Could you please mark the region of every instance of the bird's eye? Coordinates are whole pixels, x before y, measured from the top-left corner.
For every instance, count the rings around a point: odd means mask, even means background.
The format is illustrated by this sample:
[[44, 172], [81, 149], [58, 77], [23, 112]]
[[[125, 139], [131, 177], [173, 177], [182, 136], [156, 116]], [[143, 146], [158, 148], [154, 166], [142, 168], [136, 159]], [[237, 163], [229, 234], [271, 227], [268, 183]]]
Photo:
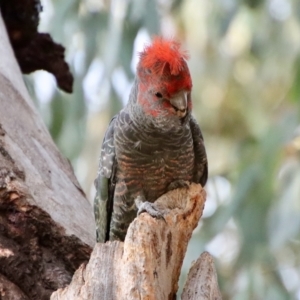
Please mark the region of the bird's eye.
[[159, 92], [158, 92], [154, 95], [158, 98], [162, 98], [163, 97], [161, 93]]

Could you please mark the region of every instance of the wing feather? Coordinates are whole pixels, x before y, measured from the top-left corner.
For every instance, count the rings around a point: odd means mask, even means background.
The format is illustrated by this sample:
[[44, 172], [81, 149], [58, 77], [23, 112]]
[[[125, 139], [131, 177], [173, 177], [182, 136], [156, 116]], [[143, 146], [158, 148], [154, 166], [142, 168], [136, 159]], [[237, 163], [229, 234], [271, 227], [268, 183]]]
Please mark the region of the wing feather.
[[193, 141], [194, 147], [195, 158], [194, 177], [194, 181], [201, 184], [203, 188], [206, 184], [208, 176], [208, 168], [207, 157], [203, 138], [200, 127], [194, 117], [191, 116], [190, 122], [190, 126], [192, 134]]
[[96, 180], [95, 179], [96, 195], [94, 201], [94, 210], [96, 226], [96, 238], [97, 242], [104, 242], [108, 240], [110, 223], [112, 213], [114, 192], [115, 186], [115, 178], [116, 160], [115, 155], [114, 134], [114, 130], [116, 115], [111, 121], [105, 135], [102, 146], [100, 156], [98, 172]]

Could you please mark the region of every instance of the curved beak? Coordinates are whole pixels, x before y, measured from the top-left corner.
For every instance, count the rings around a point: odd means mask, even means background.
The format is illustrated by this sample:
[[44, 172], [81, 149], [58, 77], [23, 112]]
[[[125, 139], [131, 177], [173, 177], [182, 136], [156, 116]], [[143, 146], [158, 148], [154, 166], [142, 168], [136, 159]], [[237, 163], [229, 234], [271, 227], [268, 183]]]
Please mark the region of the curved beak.
[[181, 92], [177, 94], [174, 97], [170, 98], [170, 102], [171, 104], [175, 110], [178, 117], [183, 118], [187, 113], [187, 92]]

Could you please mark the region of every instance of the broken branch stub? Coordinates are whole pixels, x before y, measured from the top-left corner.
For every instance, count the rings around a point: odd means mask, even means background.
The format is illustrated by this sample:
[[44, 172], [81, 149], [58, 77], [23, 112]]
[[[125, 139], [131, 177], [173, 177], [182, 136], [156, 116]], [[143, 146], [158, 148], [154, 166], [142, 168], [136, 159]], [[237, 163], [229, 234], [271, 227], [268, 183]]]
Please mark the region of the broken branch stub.
[[122, 300], [133, 299], [174, 299], [178, 288], [178, 281], [183, 260], [189, 240], [193, 230], [197, 225], [203, 211], [206, 195], [200, 185], [192, 184], [187, 188], [174, 190], [160, 197], [156, 202], [159, 207], [169, 210], [164, 220], [156, 219], [145, 213], [137, 217], [131, 224], [124, 242], [109, 242], [105, 244], [97, 244], [94, 249], [89, 262], [87, 266], [83, 266], [77, 270], [70, 285], [53, 293], [51, 299], [90, 299]]
[[214, 264], [212, 256], [207, 252], [203, 252], [197, 260], [197, 261], [193, 263], [189, 271], [187, 280], [182, 293], [181, 300], [223, 300], [219, 289], [216, 270]]

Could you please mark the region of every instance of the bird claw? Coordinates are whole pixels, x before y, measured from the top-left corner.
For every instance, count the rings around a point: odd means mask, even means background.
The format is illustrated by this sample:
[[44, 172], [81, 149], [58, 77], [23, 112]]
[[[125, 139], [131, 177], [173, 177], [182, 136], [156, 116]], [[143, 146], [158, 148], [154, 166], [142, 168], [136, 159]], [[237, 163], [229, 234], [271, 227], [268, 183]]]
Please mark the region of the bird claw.
[[169, 191], [180, 188], [187, 188], [189, 187], [189, 183], [187, 181], [181, 180], [177, 180], [169, 184], [168, 188], [167, 186], [167, 191]]
[[164, 216], [164, 212], [158, 209], [154, 203], [151, 203], [147, 201], [146, 201], [144, 202], [143, 202], [139, 205], [137, 214], [139, 215], [144, 212], [146, 212], [151, 216], [155, 218], [164, 220], [166, 223]]

